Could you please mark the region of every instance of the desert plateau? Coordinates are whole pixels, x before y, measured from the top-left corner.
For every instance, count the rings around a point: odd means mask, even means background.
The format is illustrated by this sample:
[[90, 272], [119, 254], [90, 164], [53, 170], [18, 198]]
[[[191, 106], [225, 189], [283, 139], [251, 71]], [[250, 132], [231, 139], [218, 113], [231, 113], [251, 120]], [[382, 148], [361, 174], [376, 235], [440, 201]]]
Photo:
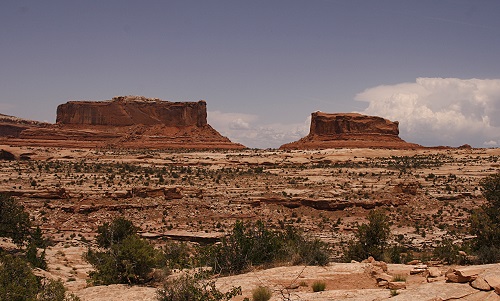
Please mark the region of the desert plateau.
[[[444, 238], [462, 242], [469, 239], [468, 220], [471, 210], [483, 204], [484, 200], [478, 187], [482, 178], [498, 171], [500, 149], [429, 149], [407, 150], [367, 149], [183, 151], [99, 149], [77, 149], [9, 146], [3, 145], [2, 150], [14, 155], [16, 160], [1, 160], [0, 191], [13, 196], [21, 202], [33, 221], [53, 243], [46, 251], [48, 267], [44, 273], [63, 280], [66, 287], [84, 300], [155, 300], [155, 288], [144, 286], [89, 286], [86, 281], [92, 267], [81, 256], [93, 242], [98, 226], [120, 216], [128, 218], [141, 228], [140, 235], [158, 246], [169, 240], [187, 241], [193, 245], [214, 242], [229, 231], [237, 220], [246, 221], [262, 220], [273, 227], [293, 225], [331, 245], [331, 263], [322, 267], [285, 266], [270, 268], [257, 267], [241, 275], [222, 277], [217, 280], [221, 287], [232, 285], [242, 286], [244, 295], [234, 298], [240, 301], [261, 283], [278, 291], [300, 280], [310, 285], [315, 280], [326, 281], [326, 290], [315, 294], [306, 286], [290, 290], [292, 300], [384, 300], [391, 297], [389, 289], [378, 287], [376, 278], [370, 273], [371, 263], [340, 263], [344, 244], [352, 237], [358, 225], [365, 223], [368, 211], [379, 208], [387, 212], [391, 225], [391, 239], [414, 251], [413, 256], [428, 268], [438, 269], [443, 276], [427, 279], [423, 273], [411, 274], [419, 265], [389, 264], [387, 274], [406, 274], [406, 289], [400, 289], [396, 300], [498, 300], [498, 295], [473, 289], [469, 284], [447, 283], [444, 275], [450, 268], [460, 271], [460, 267], [450, 266], [432, 258], [432, 251]], [[475, 267], [479, 269], [499, 271], [499, 265]], [[272, 300], [281, 300], [280, 295], [275, 293]]]

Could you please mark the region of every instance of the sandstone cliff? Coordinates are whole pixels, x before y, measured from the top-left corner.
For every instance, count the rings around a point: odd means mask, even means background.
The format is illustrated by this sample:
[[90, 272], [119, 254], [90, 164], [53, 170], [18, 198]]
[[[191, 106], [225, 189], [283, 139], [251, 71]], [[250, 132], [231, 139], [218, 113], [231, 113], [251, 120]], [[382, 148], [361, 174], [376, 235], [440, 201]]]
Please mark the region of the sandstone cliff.
[[207, 125], [206, 102], [202, 100], [197, 102], [171, 102], [142, 97], [124, 96], [114, 98], [110, 101], [71, 101], [58, 106], [56, 123], [61, 124], [88, 125], [127, 126], [140, 124], [145, 125], [162, 125], [170, 127], [178, 127], [193, 126], [202, 127]]
[[342, 147], [353, 148], [419, 148], [419, 145], [406, 142], [399, 137], [399, 123], [388, 120], [380, 117], [363, 115], [355, 113], [345, 113], [331, 114], [320, 112], [315, 112], [311, 114], [311, 120], [310, 133], [305, 137], [295, 142], [282, 145], [280, 149], [309, 149], [342, 148]]
[[34, 122], [22, 122], [13, 117], [0, 119], [0, 142], [4, 141], [10, 144], [19, 145], [32, 145], [66, 147], [114, 147], [137, 148], [174, 148], [197, 149], [243, 149], [243, 145], [231, 142], [228, 138], [221, 135], [207, 123], [206, 101], [190, 102], [172, 102], [138, 96], [121, 96], [105, 101], [71, 101], [58, 106], [56, 124], [45, 124]]

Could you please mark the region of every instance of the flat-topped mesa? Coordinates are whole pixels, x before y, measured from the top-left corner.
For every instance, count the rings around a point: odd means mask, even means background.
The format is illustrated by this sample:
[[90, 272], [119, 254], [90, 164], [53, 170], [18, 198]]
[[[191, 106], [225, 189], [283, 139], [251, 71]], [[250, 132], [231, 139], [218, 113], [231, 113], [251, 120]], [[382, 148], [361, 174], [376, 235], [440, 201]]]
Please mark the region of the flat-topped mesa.
[[336, 148], [395, 148], [399, 149], [416, 148], [422, 147], [418, 145], [406, 142], [399, 137], [399, 122], [395, 122], [376, 116], [369, 116], [356, 113], [342, 113], [330, 114], [317, 111], [311, 114], [311, 125], [309, 134], [305, 137], [295, 142], [282, 145], [280, 149], [313, 149]]
[[330, 114], [317, 111], [311, 114], [311, 120], [310, 135], [333, 135], [356, 134], [371, 135], [375, 134], [384, 135], [393, 135], [397, 137], [399, 134], [398, 121], [392, 122], [389, 120], [376, 116], [369, 116], [356, 113], [344, 113]]
[[148, 125], [162, 125], [170, 127], [187, 127], [191, 126], [202, 127], [207, 124], [206, 102], [202, 100], [195, 102], [175, 102], [163, 101], [157, 98], [148, 98], [141, 96], [118, 96], [109, 101], [70, 101], [64, 104], [58, 105], [56, 123], [66, 125], [98, 125], [115, 126]]
[[0, 118], [0, 142], [19, 145], [62, 147], [97, 147], [189, 149], [244, 149], [243, 145], [231, 142], [228, 138], [223, 136], [207, 123], [206, 102], [202, 100], [195, 102], [174, 102], [164, 101], [157, 98], [148, 98], [141, 96], [119, 96], [107, 101], [70, 101], [58, 106], [56, 124], [23, 124], [11, 118]]

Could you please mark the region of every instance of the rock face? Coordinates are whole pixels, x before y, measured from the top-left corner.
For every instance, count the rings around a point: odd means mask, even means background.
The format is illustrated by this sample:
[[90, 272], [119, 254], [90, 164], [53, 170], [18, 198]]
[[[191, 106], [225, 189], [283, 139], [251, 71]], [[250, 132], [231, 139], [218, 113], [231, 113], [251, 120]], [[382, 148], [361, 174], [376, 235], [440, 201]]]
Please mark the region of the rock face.
[[191, 126], [202, 127], [207, 125], [206, 102], [202, 100], [197, 102], [169, 102], [151, 98], [127, 96], [115, 97], [110, 101], [71, 101], [58, 106], [56, 123], [67, 125], [95, 125], [118, 126], [128, 126], [140, 124], [145, 125], [163, 125], [169, 127], [182, 127]]
[[407, 143], [399, 137], [399, 123], [388, 120], [380, 117], [363, 115], [355, 113], [344, 113], [332, 114], [320, 112], [315, 112], [311, 114], [311, 120], [310, 133], [305, 137], [298, 141], [282, 145], [280, 149], [307, 149], [340, 148], [344, 147], [355, 148], [362, 148], [366, 147], [381, 148], [418, 148], [422, 147], [416, 144]]
[[171, 102], [153, 98], [147, 98], [140, 96], [120, 96], [106, 101], [71, 101], [58, 106], [56, 124], [49, 124], [23, 120], [8, 116], [0, 119], [0, 141], [15, 145], [21, 145], [67, 147], [108, 147], [141, 148], [173, 148], [196, 149], [243, 149], [243, 145], [234, 143], [213, 129], [207, 122], [206, 101], [190, 102]]

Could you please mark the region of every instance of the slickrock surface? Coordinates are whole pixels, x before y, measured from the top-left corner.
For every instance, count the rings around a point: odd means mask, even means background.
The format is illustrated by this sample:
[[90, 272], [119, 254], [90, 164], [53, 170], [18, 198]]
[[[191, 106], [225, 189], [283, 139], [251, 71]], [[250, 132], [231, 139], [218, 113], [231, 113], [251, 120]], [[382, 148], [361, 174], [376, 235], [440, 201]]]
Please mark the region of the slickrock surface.
[[101, 147], [199, 149], [244, 149], [243, 145], [231, 142], [228, 138], [221, 135], [207, 123], [206, 101], [192, 102], [172, 102], [138, 96], [119, 96], [107, 101], [71, 101], [57, 107], [57, 124], [49, 124], [30, 121], [4, 115], [0, 116], [0, 142], [16, 145], [45, 146], [56, 147]]
[[355, 113], [346, 113], [332, 114], [320, 112], [315, 112], [311, 114], [311, 120], [310, 133], [305, 137], [295, 142], [282, 145], [280, 149], [319, 149], [348, 147], [353, 148], [377, 148], [406, 149], [421, 148], [421, 146], [416, 144], [406, 142], [399, 137], [399, 123], [388, 120], [380, 117], [363, 115]]
[[[484, 291], [476, 289], [467, 283], [450, 283], [442, 279], [432, 282], [427, 282], [424, 275], [408, 275], [412, 266], [391, 264], [388, 265], [388, 276], [401, 275], [407, 278], [406, 282], [389, 282], [400, 287], [396, 290], [397, 296], [391, 296], [390, 287], [377, 287], [376, 278], [372, 273], [373, 265], [369, 263], [332, 263], [325, 267], [309, 266], [302, 266], [280, 267], [251, 272], [244, 274], [219, 278], [216, 284], [221, 291], [226, 291], [235, 286], [242, 286], [242, 295], [231, 300], [240, 301], [246, 297], [251, 299], [252, 290], [259, 286], [268, 286], [273, 293], [271, 301], [290, 300], [315, 300], [319, 301], [334, 300], [379, 301], [385, 300], [408, 301], [435, 301], [456, 300], [469, 301], [500, 300], [500, 296], [493, 290]], [[135, 286], [131, 287], [123, 285], [111, 285], [109, 286], [89, 287], [76, 291], [83, 301], [126, 300], [155, 300], [155, 288]], [[498, 275], [498, 265], [474, 266], [486, 273]], [[326, 283], [326, 290], [319, 292], [313, 292], [311, 288], [312, 283], [319, 280]]]

